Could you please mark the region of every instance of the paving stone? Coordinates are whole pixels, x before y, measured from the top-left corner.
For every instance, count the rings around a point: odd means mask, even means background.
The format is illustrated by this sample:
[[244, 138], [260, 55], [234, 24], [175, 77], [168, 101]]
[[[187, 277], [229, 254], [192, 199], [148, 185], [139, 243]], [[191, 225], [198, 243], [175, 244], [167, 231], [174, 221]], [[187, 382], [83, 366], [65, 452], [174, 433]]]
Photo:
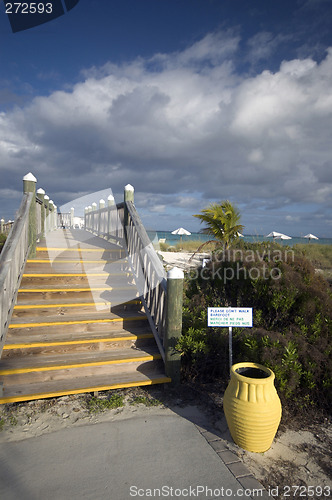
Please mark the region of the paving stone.
[[227, 464], [229, 464], [237, 462], [241, 462], [240, 461], [239, 457], [230, 451], [224, 451], [222, 452], [218, 452], [218, 454], [227, 466]]
[[[252, 498], [259, 498], [265, 500], [271, 500], [271, 498], [268, 493], [261, 484], [261, 483], [252, 476], [245, 476], [247, 477], [238, 478], [239, 483], [241, 484], [244, 489], [246, 489], [251, 490], [252, 494]], [[258, 494], [257, 490], [261, 490]]]
[[205, 433], [203, 434], [205, 438], [209, 443], [213, 441], [219, 440], [220, 438], [219, 436], [212, 432], [208, 431], [207, 432], [203, 432]]
[[213, 441], [209, 443], [211, 446], [216, 452], [229, 451], [228, 447], [225, 445], [224, 441], [220, 440], [216, 440], [218, 441]]
[[204, 434], [208, 432], [211, 432], [209, 433], [214, 434], [213, 429], [210, 427], [204, 427], [197, 424], [195, 424], [197, 429], [198, 429], [200, 433]]
[[241, 462], [236, 462], [228, 465], [229, 470], [233, 473], [236, 478], [242, 477], [244, 476], [248, 476], [252, 475], [251, 473], [245, 465]]

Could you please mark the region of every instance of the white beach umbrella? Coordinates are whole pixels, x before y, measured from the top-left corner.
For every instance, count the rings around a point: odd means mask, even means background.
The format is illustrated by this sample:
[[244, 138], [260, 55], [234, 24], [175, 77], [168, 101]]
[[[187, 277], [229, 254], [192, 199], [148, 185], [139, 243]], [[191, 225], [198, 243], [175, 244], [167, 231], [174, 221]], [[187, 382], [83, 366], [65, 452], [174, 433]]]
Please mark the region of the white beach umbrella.
[[293, 239], [289, 236], [285, 235], [285, 234], [273, 231], [274, 232], [272, 232], [265, 236], [268, 237], [273, 237], [273, 239], [279, 239], [286, 240]]
[[291, 237], [283, 234], [279, 237], [277, 237], [277, 239], [288, 240], [292, 239]]
[[181, 227], [177, 229], [171, 232], [173, 233], [170, 234], [183, 235], [192, 235], [190, 234], [192, 233], [187, 230]]
[[283, 234], [275, 231], [270, 232], [268, 235], [265, 236], [267, 237], [280, 238], [282, 235]]
[[310, 243], [311, 238], [312, 239], [318, 240], [319, 238], [314, 235], [310, 233], [306, 235], [305, 234], [304, 238], [307, 238]]
[[191, 235], [191, 232], [181, 227], [177, 229], [171, 232], [173, 233], [170, 234], [180, 235], [180, 244], [182, 241], [182, 235]]

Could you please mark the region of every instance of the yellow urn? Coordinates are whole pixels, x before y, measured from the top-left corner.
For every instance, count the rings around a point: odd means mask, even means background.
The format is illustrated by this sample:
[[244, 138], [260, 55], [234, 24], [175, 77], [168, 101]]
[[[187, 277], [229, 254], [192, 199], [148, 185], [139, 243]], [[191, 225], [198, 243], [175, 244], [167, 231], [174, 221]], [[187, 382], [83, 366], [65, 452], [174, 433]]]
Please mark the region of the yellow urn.
[[272, 370], [257, 363], [244, 362], [233, 365], [231, 369], [231, 379], [227, 388], [224, 394], [223, 404], [226, 420], [232, 437], [235, 443], [245, 450], [253, 452], [263, 452], [268, 450], [272, 443], [280, 422], [281, 416], [281, 403], [274, 385], [275, 376]]

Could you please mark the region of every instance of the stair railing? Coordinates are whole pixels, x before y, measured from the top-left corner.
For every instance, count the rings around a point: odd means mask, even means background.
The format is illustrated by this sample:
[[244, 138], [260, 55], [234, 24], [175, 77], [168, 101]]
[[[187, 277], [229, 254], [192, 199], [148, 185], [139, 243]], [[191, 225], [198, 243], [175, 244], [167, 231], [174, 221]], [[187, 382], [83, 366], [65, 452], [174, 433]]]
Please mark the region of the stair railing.
[[50, 201], [43, 190], [36, 191], [36, 178], [30, 173], [23, 178], [23, 197], [13, 225], [0, 254], [0, 358], [4, 346], [9, 325], [12, 315], [25, 264], [28, 257], [33, 257], [36, 252], [36, 244], [38, 239], [43, 236], [45, 232], [55, 228], [56, 220], [54, 216], [57, 207]]
[[135, 280], [149, 323], [164, 363], [167, 375], [171, 377], [173, 383], [178, 383], [180, 379], [180, 354], [175, 347], [182, 331], [182, 317], [183, 271], [175, 268], [166, 274], [163, 265], [152, 244], [142, 223], [134, 204], [134, 188], [130, 185], [126, 185], [124, 193], [124, 202], [116, 205], [111, 204], [105, 207], [105, 202], [101, 199], [98, 209], [96, 202], [85, 209], [85, 229], [108, 240], [124, 246], [127, 252], [128, 258]]

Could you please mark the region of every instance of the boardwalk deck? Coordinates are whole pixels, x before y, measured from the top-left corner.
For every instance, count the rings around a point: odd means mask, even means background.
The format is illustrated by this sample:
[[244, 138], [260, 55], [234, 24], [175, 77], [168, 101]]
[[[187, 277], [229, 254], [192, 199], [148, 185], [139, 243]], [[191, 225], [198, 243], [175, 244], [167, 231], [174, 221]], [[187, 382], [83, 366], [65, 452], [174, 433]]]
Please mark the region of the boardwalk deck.
[[20, 401], [123, 387], [170, 382], [169, 378], [165, 376], [164, 367], [148, 322], [141, 304], [123, 246], [110, 243], [83, 230], [61, 230], [50, 233], [45, 240], [38, 244], [36, 257], [27, 262], [0, 363], [0, 380], [3, 384], [3, 394], [0, 398], [0, 403]]

